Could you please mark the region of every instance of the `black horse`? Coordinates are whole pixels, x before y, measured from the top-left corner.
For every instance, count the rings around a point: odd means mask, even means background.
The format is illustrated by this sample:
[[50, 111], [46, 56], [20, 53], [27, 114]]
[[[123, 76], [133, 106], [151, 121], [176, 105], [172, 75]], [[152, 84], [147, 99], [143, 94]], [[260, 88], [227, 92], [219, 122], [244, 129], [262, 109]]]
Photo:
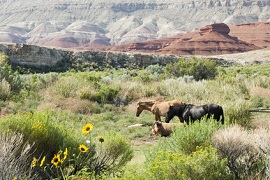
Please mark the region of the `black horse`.
[[174, 116], [178, 116], [180, 118], [184, 119], [187, 124], [189, 124], [189, 120], [190, 118], [192, 124], [195, 120], [200, 120], [203, 116], [207, 115], [206, 119], [207, 118], [210, 118], [211, 116], [218, 121], [220, 120], [220, 115], [221, 117], [221, 123], [224, 124], [224, 116], [223, 109], [220, 105], [214, 104], [207, 104], [200, 106], [196, 106], [192, 104], [181, 104], [183, 105], [171, 106], [170, 107], [167, 113], [166, 119], [166, 123], [170, 123], [169, 122]]

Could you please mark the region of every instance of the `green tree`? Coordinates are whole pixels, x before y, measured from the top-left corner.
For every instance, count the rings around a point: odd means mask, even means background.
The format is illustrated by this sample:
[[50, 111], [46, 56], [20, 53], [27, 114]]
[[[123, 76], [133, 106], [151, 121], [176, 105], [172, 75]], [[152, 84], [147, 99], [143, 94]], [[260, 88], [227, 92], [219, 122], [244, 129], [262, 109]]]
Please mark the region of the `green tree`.
[[2, 82], [3, 80], [9, 83], [10, 87], [10, 90], [13, 92], [19, 92], [23, 86], [23, 85], [18, 72], [12, 70], [11, 66], [8, 64], [7, 59], [8, 58], [5, 54], [0, 52], [0, 81]]
[[165, 73], [169, 76], [177, 77], [181, 77], [186, 75], [193, 76], [196, 81], [198, 81], [204, 79], [213, 79], [216, 77], [217, 73], [217, 66], [215, 62], [208, 59], [202, 59], [194, 57], [190, 59], [184, 58], [180, 59], [177, 63], [173, 63], [166, 65], [165, 69]]

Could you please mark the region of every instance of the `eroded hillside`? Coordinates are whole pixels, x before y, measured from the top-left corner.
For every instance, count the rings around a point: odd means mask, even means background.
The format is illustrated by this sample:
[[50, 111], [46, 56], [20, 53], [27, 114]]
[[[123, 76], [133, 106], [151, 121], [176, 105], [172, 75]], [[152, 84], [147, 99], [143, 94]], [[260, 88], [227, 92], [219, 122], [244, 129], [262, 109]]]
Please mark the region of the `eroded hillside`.
[[8, 42], [32, 44], [42, 46], [49, 46], [67, 48], [80, 47], [89, 48], [112, 45], [117, 45], [134, 42], [138, 42], [169, 37], [199, 29], [207, 25], [215, 23], [225, 23], [228, 25], [233, 25], [254, 22], [265, 22], [270, 21], [270, 0], [246, 0], [242, 1], [216, 0], [205, 0], [201, 1], [183, 0], [179, 1], [173, 0], [158, 1], [154, 0], [146, 0], [130, 1], [118, 0], [112, 1], [98, 0], [94, 0], [90, 2], [86, 0], [72, 0], [66, 1], [60, 0], [50, 1], [37, 0], [33, 1], [17, 0], [0, 0], [0, 42]]

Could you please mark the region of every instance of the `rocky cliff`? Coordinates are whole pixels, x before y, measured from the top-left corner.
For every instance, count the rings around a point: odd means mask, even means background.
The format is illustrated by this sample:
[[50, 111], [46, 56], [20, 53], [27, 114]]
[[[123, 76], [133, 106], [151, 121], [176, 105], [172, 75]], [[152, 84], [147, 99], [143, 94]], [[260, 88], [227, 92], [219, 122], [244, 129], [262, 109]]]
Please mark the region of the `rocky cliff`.
[[30, 69], [36, 72], [63, 71], [65, 71], [71, 68], [80, 69], [82, 65], [89, 69], [93, 68], [98, 69], [102, 69], [106, 67], [124, 68], [141, 67], [145, 67], [151, 65], [157, 64], [161, 65], [165, 65], [169, 63], [178, 61], [180, 57], [173, 55], [159, 55], [136, 53], [122, 53], [99, 51], [90, 51], [78, 52], [58, 49], [52, 48], [41, 47], [33, 45], [19, 44], [0, 44], [0, 52], [4, 52], [8, 57], [8, 62], [14, 67], [18, 66]]
[[68, 48], [91, 48], [103, 46], [124, 44], [134, 42], [138, 42], [169, 37], [193, 31], [210, 24], [217, 23], [225, 23], [228, 25], [235, 25], [253, 22], [270, 22], [270, 0], [203, 0], [199, 1], [191, 0], [142, 0], [132, 1], [116, 0], [112, 1], [104, 0], [94, 0], [90, 1], [86, 0], [50, 0], [46, 1], [42, 0], [0, 0], [0, 42], [23, 43], [42, 46], [46, 46]]

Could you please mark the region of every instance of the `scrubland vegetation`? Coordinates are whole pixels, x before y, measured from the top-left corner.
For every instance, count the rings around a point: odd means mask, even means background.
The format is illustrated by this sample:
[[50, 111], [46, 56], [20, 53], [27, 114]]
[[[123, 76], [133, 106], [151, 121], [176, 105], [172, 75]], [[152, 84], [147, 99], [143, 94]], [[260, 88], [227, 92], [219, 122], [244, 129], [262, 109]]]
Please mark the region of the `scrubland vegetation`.
[[[0, 178], [9, 179], [179, 179], [270, 179], [270, 147], [270, 124], [268, 114], [252, 113], [248, 110], [255, 108], [270, 108], [270, 64], [223, 67], [218, 66], [211, 60], [194, 58], [188, 59], [180, 59], [178, 63], [170, 64], [164, 67], [158, 65], [154, 65], [141, 69], [121, 69], [107, 68], [100, 71], [77, 71], [73, 69], [67, 72], [57, 73], [57, 72], [29, 74], [18, 74], [5, 60], [5, 56], [1, 55], [0, 81], [0, 99], [1, 113], [0, 126], [1, 130], [0, 139]], [[187, 127], [180, 127], [168, 138], [151, 136], [151, 127], [154, 121], [154, 116], [149, 112], [143, 112], [140, 117], [135, 117], [136, 109], [136, 103], [141, 100], [171, 100], [175, 99], [198, 105], [209, 103], [221, 104], [225, 112], [225, 126], [210, 119], [204, 119]], [[127, 127], [138, 123], [146, 125], [139, 127]], [[179, 122], [176, 117], [170, 122]]]

